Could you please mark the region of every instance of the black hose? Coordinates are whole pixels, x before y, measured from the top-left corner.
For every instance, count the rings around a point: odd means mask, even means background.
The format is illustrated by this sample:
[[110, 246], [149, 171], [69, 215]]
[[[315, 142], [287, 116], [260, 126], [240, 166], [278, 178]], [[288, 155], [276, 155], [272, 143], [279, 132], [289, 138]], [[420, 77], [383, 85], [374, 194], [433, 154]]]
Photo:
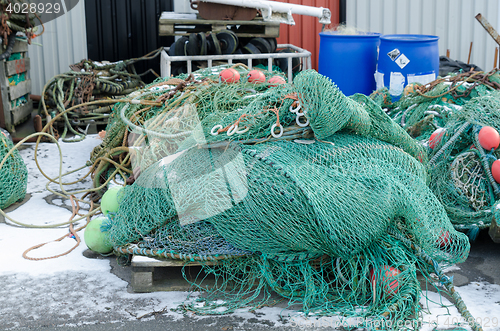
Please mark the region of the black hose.
[[0, 55], [0, 61], [2, 61], [10, 57], [11, 54], [15, 43], [16, 38], [16, 34], [15, 33], [11, 33], [8, 37], [8, 45], [6, 51]]

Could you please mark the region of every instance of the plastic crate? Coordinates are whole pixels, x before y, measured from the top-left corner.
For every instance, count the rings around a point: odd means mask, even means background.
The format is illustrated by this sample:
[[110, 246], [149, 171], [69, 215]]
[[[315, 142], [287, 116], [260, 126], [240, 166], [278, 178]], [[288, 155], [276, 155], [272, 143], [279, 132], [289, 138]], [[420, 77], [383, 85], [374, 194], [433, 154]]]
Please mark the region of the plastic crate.
[[188, 74], [192, 72], [193, 65], [192, 64], [193, 61], [207, 62], [207, 68], [212, 68], [214, 61], [220, 61], [232, 64], [234, 60], [248, 60], [248, 67], [252, 68], [253, 60], [258, 60], [267, 59], [268, 71], [272, 71], [273, 59], [278, 59], [280, 58], [287, 59], [288, 63], [288, 73], [287, 71], [288, 82], [291, 83], [293, 78], [292, 65], [292, 58], [300, 58], [300, 70], [311, 69], [311, 52], [290, 44], [278, 44], [277, 49], [289, 48], [295, 51], [294, 53], [280, 53], [250, 54], [245, 54], [215, 55], [193, 56], [169, 56], [168, 53], [169, 48], [166, 47], [161, 53], [160, 68], [162, 77], [170, 77], [172, 62], [178, 62], [183, 61], [187, 62], [187, 68]]
[[0, 84], [1, 88], [0, 99], [0, 127], [7, 129], [11, 133], [15, 133], [15, 126], [22, 123], [31, 117], [33, 109], [32, 101], [29, 97], [31, 90], [31, 79], [29, 78], [30, 60], [27, 55], [28, 53], [28, 44], [24, 41], [16, 40], [11, 55], [11, 60], [6, 59], [0, 62]]

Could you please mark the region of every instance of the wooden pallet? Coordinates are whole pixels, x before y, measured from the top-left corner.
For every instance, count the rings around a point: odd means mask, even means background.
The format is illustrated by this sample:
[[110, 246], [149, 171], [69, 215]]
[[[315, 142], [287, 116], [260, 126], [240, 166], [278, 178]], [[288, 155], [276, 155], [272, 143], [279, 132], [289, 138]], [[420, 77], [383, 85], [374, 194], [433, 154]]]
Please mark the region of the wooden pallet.
[[[182, 268], [185, 267], [185, 272], [190, 281], [194, 281], [196, 277], [202, 270], [201, 264], [197, 262], [189, 262], [187, 265], [186, 262], [181, 260], [161, 259], [151, 258], [137, 255], [133, 255], [131, 263], [132, 273], [131, 286], [133, 291], [142, 293], [146, 292], [167, 291], [186, 291], [190, 290], [191, 286], [182, 275]], [[212, 286], [216, 283], [214, 277], [208, 277], [203, 281], [202, 285]], [[216, 262], [204, 262], [209, 265], [213, 265]]]
[[259, 18], [249, 21], [234, 21], [212, 20], [206, 20], [198, 18], [195, 14], [184, 14], [168, 12], [163, 12], [159, 20], [159, 36], [166, 36], [189, 35], [190, 33], [207, 32], [217, 32], [229, 29], [234, 32], [239, 37], [258, 37], [275, 38], [279, 37], [279, 33], [280, 23], [276, 22], [266, 22]]
[[22, 58], [18, 60], [4, 61], [0, 65], [0, 83], [1, 87], [0, 100], [0, 126], [6, 129], [11, 133], [15, 132], [15, 126], [29, 119], [33, 110], [32, 99], [27, 98], [28, 102], [20, 106], [13, 108], [11, 102], [31, 92], [31, 80], [27, 77], [25, 81], [20, 82], [14, 86], [9, 85], [8, 77], [17, 74], [25, 72], [28, 77], [30, 66], [30, 60], [27, 56], [28, 47], [26, 42], [18, 41], [17, 39], [11, 54], [22, 53]]

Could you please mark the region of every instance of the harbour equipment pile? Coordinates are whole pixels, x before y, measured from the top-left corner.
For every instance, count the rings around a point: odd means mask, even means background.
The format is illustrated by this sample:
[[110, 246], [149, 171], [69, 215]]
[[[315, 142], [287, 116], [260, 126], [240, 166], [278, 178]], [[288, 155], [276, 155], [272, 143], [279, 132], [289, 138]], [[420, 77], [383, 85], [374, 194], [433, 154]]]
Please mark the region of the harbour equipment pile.
[[[107, 125], [109, 116], [111, 112], [111, 106], [105, 102], [101, 103], [97, 101], [108, 101], [112, 99], [118, 99], [146, 85], [141, 77], [153, 71], [151, 69], [138, 75], [133, 64], [139, 61], [153, 59], [160, 54], [161, 48], [139, 58], [129, 59], [115, 62], [83, 60], [70, 66], [71, 71], [54, 76], [43, 88], [41, 102], [41, 113], [46, 118], [53, 118], [58, 114], [63, 113], [62, 118], [56, 123], [64, 129], [60, 136], [65, 142], [84, 140], [89, 124], [102, 125]], [[57, 128], [51, 126], [51, 135], [59, 136]], [[68, 112], [64, 111], [69, 108], [78, 105], [83, 105]], [[67, 132], [76, 137], [66, 139]], [[94, 104], [87, 104], [94, 101]]]
[[[398, 321], [413, 321], [418, 329], [421, 291], [417, 275], [419, 271], [432, 286], [441, 281], [465, 317], [470, 316], [448, 277], [441, 273], [441, 267], [466, 260], [469, 249], [468, 237], [453, 228], [442, 205], [426, 184], [426, 149], [388, 117], [377, 103], [363, 95], [345, 97], [329, 79], [312, 70], [301, 71], [291, 84], [270, 82], [274, 73], [265, 72], [266, 80], [260, 83], [248, 82], [249, 69], [238, 65], [232, 75], [222, 74], [222, 67], [202, 70], [190, 75], [161, 79], [130, 95], [131, 103], [115, 104], [103, 143], [94, 150], [91, 160], [101, 162], [95, 173], [96, 185], [121, 171], [128, 184], [122, 190], [118, 209], [102, 227], [118, 255], [132, 254], [200, 262], [204, 269], [192, 283], [194, 290], [202, 290], [202, 294], [187, 298], [183, 309], [201, 314], [227, 314], [245, 306], [252, 309], [277, 303], [275, 293], [291, 307], [316, 316], [337, 315], [343, 320], [357, 319], [359, 327], [400, 330]], [[205, 286], [204, 279], [215, 276], [215, 286]]]

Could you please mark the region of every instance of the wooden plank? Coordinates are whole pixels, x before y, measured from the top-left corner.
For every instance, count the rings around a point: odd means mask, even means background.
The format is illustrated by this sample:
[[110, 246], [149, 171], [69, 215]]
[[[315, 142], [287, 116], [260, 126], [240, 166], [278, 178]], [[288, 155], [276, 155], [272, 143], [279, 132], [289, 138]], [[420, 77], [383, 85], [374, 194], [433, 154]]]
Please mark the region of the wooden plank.
[[10, 76], [15, 74], [19, 74], [23, 72], [27, 72], [30, 68], [30, 59], [28, 58], [23, 58], [23, 59], [8, 61], [6, 63], [6, 68], [7, 76]]
[[13, 48], [12, 53], [27, 52], [28, 50], [28, 46], [27, 42], [21, 42], [23, 41], [16, 40], [16, 41]]
[[33, 110], [33, 104], [31, 100], [30, 100], [25, 104], [12, 110], [11, 109], [12, 121], [13, 125], [17, 125], [23, 122], [27, 119], [31, 117], [31, 114]]
[[[186, 261], [182, 260], [166, 259], [161, 259], [148, 257], [137, 255], [133, 255], [131, 263], [131, 266], [136, 267], [183, 267], [184, 265], [195, 266], [200, 266], [201, 264], [197, 261], [192, 261], [186, 264]], [[205, 264], [210, 265], [214, 265], [214, 261], [206, 261]]]
[[172, 25], [164, 25], [160, 24], [159, 27], [159, 36], [169, 36], [174, 35], [174, 26]]
[[28, 79], [22, 82], [21, 82], [15, 86], [11, 86], [9, 87], [10, 99], [11, 101], [16, 99], [30, 92], [31, 92], [31, 81], [32, 80]]
[[[196, 277], [202, 270], [201, 264], [197, 261], [190, 261], [154, 258], [137, 255], [133, 255], [131, 263], [132, 273], [131, 286], [133, 291], [141, 293], [147, 292], [166, 291], [188, 291], [191, 287], [190, 283], [183, 277], [182, 270], [186, 270], [186, 275], [190, 281], [194, 281]], [[204, 280], [202, 284], [210, 287], [215, 285], [215, 280], [212, 275], [208, 276], [204, 275]], [[210, 265], [214, 265], [217, 261], [205, 261], [204, 264]]]

